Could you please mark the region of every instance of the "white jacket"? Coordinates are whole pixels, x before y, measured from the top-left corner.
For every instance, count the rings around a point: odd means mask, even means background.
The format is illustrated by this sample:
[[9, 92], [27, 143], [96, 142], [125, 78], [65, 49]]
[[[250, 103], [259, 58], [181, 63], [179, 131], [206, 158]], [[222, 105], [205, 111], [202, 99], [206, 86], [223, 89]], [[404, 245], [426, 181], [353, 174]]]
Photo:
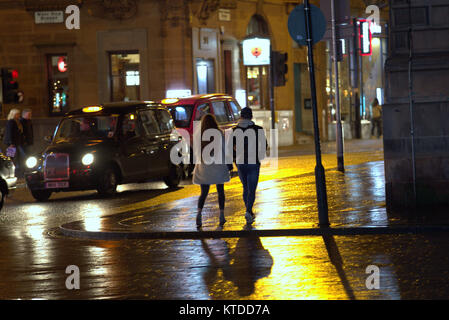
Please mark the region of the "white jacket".
[[[225, 163], [224, 159], [225, 153], [225, 139], [223, 134], [221, 146], [222, 152], [221, 162], [208, 164], [201, 162], [196, 164], [193, 173], [193, 178], [192, 182], [198, 185], [205, 184], [209, 185], [214, 184], [223, 184], [230, 180], [230, 176], [229, 172], [228, 167]], [[194, 147], [195, 159], [201, 159], [201, 147]], [[194, 140], [196, 142], [201, 140]]]

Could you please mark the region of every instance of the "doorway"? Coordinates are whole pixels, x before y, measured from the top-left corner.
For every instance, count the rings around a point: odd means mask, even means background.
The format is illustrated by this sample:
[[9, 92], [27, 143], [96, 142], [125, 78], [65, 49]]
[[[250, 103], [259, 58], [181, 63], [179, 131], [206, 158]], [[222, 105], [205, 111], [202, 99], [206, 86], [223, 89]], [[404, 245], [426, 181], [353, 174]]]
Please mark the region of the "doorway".
[[213, 93], [215, 92], [215, 80], [214, 63], [214, 59], [208, 59], [196, 58], [196, 68], [197, 82], [198, 94], [202, 94]]
[[138, 52], [118, 52], [113, 53], [109, 53], [110, 65], [110, 78], [111, 84], [110, 101], [123, 101], [140, 100], [140, 56]]

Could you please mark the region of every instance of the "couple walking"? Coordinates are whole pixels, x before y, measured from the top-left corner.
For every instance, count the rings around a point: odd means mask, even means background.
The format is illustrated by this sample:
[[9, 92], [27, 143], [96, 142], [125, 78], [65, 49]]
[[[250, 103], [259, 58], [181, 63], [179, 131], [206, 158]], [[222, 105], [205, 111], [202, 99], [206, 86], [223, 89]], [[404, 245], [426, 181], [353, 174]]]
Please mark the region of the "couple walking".
[[[230, 172], [233, 168], [233, 164], [226, 164], [225, 155], [228, 152], [232, 152], [233, 159], [236, 163], [240, 180], [243, 187], [243, 198], [246, 210], [245, 215], [248, 226], [254, 222], [255, 216], [253, 210], [260, 169], [260, 160], [264, 160], [259, 155], [259, 149], [265, 148], [260, 154], [265, 155], [267, 146], [265, 135], [262, 127], [258, 126], [251, 120], [253, 116], [250, 108], [247, 107], [241, 110], [241, 117], [227, 142], [224, 133], [220, 130], [217, 122], [214, 116], [210, 114], [203, 116], [201, 123], [201, 138], [206, 130], [211, 129], [219, 130], [222, 139], [221, 143], [222, 149], [221, 155], [215, 155], [211, 154], [214, 158], [221, 157], [221, 161], [211, 163], [211, 161], [204, 161], [203, 151], [210, 142], [201, 140], [201, 148], [197, 148], [197, 151], [201, 151], [201, 155], [197, 155], [196, 159], [201, 159], [201, 163], [196, 164], [193, 174], [193, 183], [201, 186], [201, 194], [198, 201], [198, 210], [196, 218], [196, 223], [199, 229], [202, 225], [202, 213], [205, 201], [209, 192], [210, 185], [215, 184], [217, 189], [220, 213], [219, 218], [220, 225], [223, 226], [226, 221], [224, 213], [225, 205], [225, 201], [224, 184], [230, 180]], [[243, 133], [246, 137], [242, 139], [236, 139], [236, 134]], [[252, 157], [255, 150], [256, 152], [257, 157]], [[250, 134], [249, 130], [253, 130], [255, 134]], [[251, 137], [255, 137], [256, 141], [251, 141]]]

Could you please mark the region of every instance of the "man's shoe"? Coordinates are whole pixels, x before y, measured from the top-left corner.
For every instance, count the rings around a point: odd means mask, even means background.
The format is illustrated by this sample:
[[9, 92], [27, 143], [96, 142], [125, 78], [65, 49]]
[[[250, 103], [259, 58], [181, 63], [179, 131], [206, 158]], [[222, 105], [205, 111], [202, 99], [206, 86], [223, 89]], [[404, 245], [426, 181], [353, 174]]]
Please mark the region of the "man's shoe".
[[197, 228], [200, 228], [202, 225], [202, 214], [200, 213], [198, 213], [196, 217], [196, 222]]
[[254, 214], [250, 213], [251, 212], [246, 212], [245, 215], [246, 220], [248, 225], [251, 225], [254, 221], [255, 217]]

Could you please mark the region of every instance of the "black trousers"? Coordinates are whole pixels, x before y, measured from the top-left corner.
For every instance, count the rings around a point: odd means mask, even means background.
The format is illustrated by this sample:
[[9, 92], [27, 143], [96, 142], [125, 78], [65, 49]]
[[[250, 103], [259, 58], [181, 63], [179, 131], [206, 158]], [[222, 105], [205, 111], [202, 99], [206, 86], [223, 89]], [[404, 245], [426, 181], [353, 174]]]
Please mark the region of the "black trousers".
[[[205, 201], [208, 195], [210, 187], [210, 185], [202, 184], [201, 187], [201, 194], [198, 201], [198, 207], [199, 209], [203, 209]], [[220, 210], [223, 210], [225, 207], [225, 202], [224, 185], [222, 184], [217, 184], [216, 187], [217, 188], [219, 205]]]

